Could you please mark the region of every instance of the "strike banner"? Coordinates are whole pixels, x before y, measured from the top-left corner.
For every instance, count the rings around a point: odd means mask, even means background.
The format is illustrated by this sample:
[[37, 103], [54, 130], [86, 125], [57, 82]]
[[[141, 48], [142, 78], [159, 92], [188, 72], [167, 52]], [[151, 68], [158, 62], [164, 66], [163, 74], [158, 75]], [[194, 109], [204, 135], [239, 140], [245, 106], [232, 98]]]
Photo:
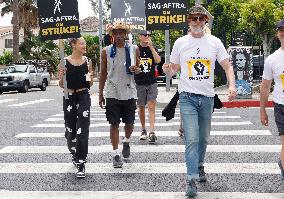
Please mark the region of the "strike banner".
[[112, 22], [121, 21], [125, 22], [133, 32], [138, 32], [142, 30], [146, 30], [145, 15], [145, 4], [143, 0], [111, 0], [111, 16]]
[[188, 8], [186, 0], [163, 0], [159, 1], [155, 0], [145, 0], [145, 4], [146, 10], [145, 9], [146, 17], [146, 26], [147, 30], [158, 30], [179, 29], [184, 29], [188, 27], [187, 20]]
[[40, 35], [42, 40], [52, 40], [72, 38], [77, 38], [81, 36], [80, 33], [79, 15], [78, 10], [78, 4], [77, 0], [37, 0], [39, 16]]

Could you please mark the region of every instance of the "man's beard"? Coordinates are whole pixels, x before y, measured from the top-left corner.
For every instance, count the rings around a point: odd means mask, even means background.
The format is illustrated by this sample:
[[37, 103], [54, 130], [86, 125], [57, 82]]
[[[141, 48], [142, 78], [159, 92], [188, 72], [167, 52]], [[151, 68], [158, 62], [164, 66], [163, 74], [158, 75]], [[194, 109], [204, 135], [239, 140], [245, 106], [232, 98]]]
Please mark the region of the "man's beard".
[[197, 27], [190, 26], [190, 32], [193, 33], [197, 34], [200, 33], [204, 33], [205, 31], [205, 26]]

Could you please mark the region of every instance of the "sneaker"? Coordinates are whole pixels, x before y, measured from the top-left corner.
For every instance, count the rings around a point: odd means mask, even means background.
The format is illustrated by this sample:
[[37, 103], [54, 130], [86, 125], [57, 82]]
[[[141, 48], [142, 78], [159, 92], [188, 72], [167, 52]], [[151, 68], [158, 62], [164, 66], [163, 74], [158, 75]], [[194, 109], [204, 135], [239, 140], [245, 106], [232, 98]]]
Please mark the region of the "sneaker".
[[145, 130], [143, 130], [139, 138], [141, 140], [146, 140], [147, 138], [147, 131]]
[[204, 170], [204, 166], [200, 166], [199, 168], [198, 166], [199, 174], [199, 180], [197, 181], [202, 182], [206, 182], [207, 181], [206, 177], [205, 173], [206, 174]]
[[157, 138], [154, 132], [151, 132], [149, 135], [149, 142], [148, 140], [149, 144], [154, 144], [156, 142]]
[[281, 170], [282, 180], [284, 180], [284, 170], [281, 163], [281, 160], [279, 160], [278, 163], [280, 170]]
[[77, 178], [85, 178], [86, 177], [85, 172], [85, 163], [84, 162], [82, 163], [77, 163], [76, 167], [77, 165], [77, 173], [76, 174]]
[[191, 197], [193, 197], [197, 196], [197, 187], [193, 179], [189, 180], [191, 181], [187, 181], [187, 187], [186, 196]]
[[117, 156], [113, 157], [113, 167], [116, 168], [122, 168], [123, 163], [121, 159], [120, 155], [115, 155]]
[[124, 158], [129, 158], [130, 154], [130, 149], [129, 142], [123, 142], [123, 145], [122, 154]]

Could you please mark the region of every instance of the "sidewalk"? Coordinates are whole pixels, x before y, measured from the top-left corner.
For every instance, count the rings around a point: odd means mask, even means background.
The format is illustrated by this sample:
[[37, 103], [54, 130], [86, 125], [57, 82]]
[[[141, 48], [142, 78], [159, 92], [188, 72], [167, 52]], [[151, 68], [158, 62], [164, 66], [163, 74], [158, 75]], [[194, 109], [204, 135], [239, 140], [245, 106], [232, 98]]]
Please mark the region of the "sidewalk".
[[[259, 91], [254, 91], [250, 99], [236, 99], [232, 102], [228, 101], [228, 98], [227, 93], [228, 87], [227, 86], [223, 86], [221, 87], [215, 88], [215, 92], [223, 103], [224, 108], [237, 108], [254, 107], [258, 107], [260, 106], [259, 99], [260, 101], [260, 96]], [[176, 92], [176, 87], [174, 86], [175, 87], [171, 87], [169, 92], [167, 92], [165, 87], [158, 87], [158, 93], [157, 102], [160, 103], [167, 104]], [[272, 94], [270, 94], [267, 107], [273, 107], [273, 101]]]
[[[224, 108], [236, 108], [255, 107], [259, 107], [260, 105], [259, 101], [260, 97], [260, 95], [258, 89], [252, 89], [256, 91], [254, 91], [250, 99], [236, 99], [232, 102], [228, 101], [227, 90], [227, 86], [220, 86], [222, 87], [215, 88], [215, 92], [219, 97], [223, 104]], [[164, 105], [168, 104], [171, 99], [174, 95], [176, 91], [176, 84], [173, 84], [169, 91], [167, 93], [166, 89], [166, 85], [165, 84], [163, 85], [159, 85], [158, 88], [158, 92], [157, 103]], [[96, 104], [98, 99], [97, 93], [96, 92], [92, 93], [92, 100], [93, 100], [92, 104]], [[267, 107], [273, 107], [273, 101], [272, 94], [270, 94]], [[58, 86], [58, 80], [51, 80], [50, 85], [51, 86]], [[99, 82], [96, 79], [95, 83]]]

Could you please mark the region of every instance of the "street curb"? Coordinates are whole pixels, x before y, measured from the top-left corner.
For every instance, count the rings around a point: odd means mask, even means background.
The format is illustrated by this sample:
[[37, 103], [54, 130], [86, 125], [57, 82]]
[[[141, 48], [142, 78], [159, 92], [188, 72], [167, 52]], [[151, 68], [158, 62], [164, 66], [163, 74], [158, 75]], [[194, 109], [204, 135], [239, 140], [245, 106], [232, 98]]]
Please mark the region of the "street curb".
[[[222, 102], [224, 108], [243, 108], [256, 107], [260, 107], [260, 101], [258, 100], [244, 100], [240, 101], [234, 101], [230, 102], [226, 101], [227, 102]], [[268, 101], [267, 103], [267, 107], [274, 107], [274, 102], [272, 101]]]

